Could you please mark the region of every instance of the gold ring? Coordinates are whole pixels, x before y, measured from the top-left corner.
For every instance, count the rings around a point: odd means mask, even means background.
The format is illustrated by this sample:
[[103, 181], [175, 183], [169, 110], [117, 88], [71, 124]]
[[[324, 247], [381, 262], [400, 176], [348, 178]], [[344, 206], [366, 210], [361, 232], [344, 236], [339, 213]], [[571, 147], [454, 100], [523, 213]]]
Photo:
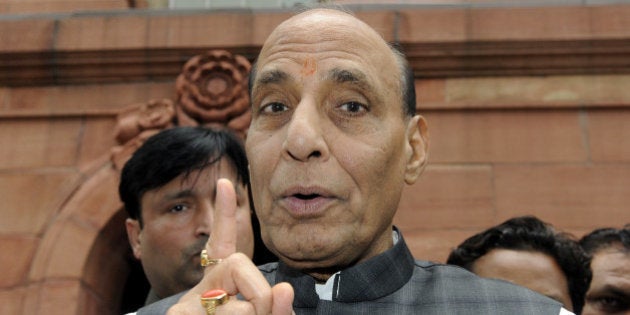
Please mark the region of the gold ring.
[[207, 315], [214, 315], [216, 311], [216, 307], [226, 303], [229, 301], [229, 297], [225, 291], [218, 289], [213, 290], [209, 290], [202, 294], [201, 299], [201, 305], [205, 308]]
[[213, 259], [208, 257], [207, 252], [205, 249], [201, 251], [200, 256], [200, 263], [202, 267], [206, 267], [210, 265], [215, 265], [221, 262], [223, 260], [221, 259]]

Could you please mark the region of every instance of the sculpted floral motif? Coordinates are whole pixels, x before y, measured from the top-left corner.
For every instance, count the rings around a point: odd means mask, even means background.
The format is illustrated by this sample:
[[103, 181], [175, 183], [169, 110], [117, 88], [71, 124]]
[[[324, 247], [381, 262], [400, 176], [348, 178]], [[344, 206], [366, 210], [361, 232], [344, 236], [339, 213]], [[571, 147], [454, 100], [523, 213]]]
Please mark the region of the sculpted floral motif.
[[163, 129], [174, 126], [175, 110], [174, 103], [166, 98], [161, 100], [153, 100], [142, 104], [129, 106], [122, 111], [118, 116], [118, 124], [115, 133], [118, 143], [123, 144], [128, 141], [137, 136], [145, 130], [158, 129]]
[[195, 56], [186, 63], [182, 72], [177, 78], [176, 85], [178, 96], [178, 119], [185, 124], [190, 124], [194, 121], [201, 125], [217, 125], [226, 126], [236, 132], [244, 134], [248, 127], [250, 118], [249, 97], [247, 89], [247, 78], [251, 66], [247, 59], [241, 56], [234, 56], [225, 51], [211, 51], [206, 54]]
[[251, 65], [247, 59], [239, 55], [234, 56], [227, 51], [213, 50], [190, 59], [184, 66], [182, 72], [176, 80], [177, 102], [167, 99], [150, 101], [146, 103], [132, 105], [122, 110], [118, 116], [118, 122], [115, 132], [115, 137], [119, 145], [111, 149], [111, 159], [115, 168], [120, 170], [136, 149], [142, 145], [147, 138], [163, 129], [170, 128], [174, 126], [195, 126], [200, 125], [219, 128], [229, 128], [244, 139], [251, 120], [251, 114], [247, 84], [248, 75]]
[[118, 123], [115, 132], [115, 137], [120, 146], [112, 148], [112, 160], [116, 168], [120, 169], [138, 147], [142, 145], [147, 138], [161, 130], [174, 126], [175, 114], [175, 107], [172, 100], [165, 99], [160, 100], [153, 100], [146, 103], [133, 105], [126, 108], [118, 115]]

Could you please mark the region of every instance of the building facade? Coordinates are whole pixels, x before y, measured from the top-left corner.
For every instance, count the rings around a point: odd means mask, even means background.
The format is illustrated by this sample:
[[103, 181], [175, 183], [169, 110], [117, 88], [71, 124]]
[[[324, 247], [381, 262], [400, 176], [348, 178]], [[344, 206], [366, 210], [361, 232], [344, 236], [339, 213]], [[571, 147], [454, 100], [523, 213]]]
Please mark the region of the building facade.
[[[587, 1], [427, 0], [423, 1], [338, 1], [405, 51], [416, 76], [418, 110], [428, 121], [430, 137], [429, 166], [416, 184], [406, 189], [396, 220], [416, 257], [443, 262], [451, 248], [472, 234], [517, 215], [533, 214], [579, 237], [594, 228], [630, 223], [630, 21], [630, 1]], [[132, 286], [138, 269], [131, 260], [123, 223], [125, 216], [117, 195], [116, 151], [121, 153], [120, 120], [129, 109], [166, 100], [178, 100], [177, 78], [189, 58], [219, 49], [252, 62], [266, 37], [275, 26], [292, 14], [295, 1], [227, 1], [19, 0], [1, 0], [0, 5], [0, 263], [0, 314], [118, 314], [126, 304], [125, 292], [143, 289]]]

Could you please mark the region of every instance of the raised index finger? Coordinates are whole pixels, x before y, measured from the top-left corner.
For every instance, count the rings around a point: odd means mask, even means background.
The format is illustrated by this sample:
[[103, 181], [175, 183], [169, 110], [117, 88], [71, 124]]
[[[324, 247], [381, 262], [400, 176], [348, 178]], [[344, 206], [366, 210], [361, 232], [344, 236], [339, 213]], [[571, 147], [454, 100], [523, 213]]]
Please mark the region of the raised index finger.
[[215, 202], [214, 216], [211, 233], [206, 245], [206, 249], [210, 258], [216, 258], [223, 259], [236, 252], [237, 228], [236, 212], [237, 206], [236, 195], [234, 187], [231, 181], [222, 177], [217, 182], [217, 194]]

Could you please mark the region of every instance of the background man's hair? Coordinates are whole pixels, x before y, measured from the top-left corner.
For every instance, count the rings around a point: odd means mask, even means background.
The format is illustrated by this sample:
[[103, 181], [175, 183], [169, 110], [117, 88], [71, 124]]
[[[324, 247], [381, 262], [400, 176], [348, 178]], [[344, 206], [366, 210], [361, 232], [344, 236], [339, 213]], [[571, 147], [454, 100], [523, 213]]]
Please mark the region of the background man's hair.
[[612, 228], [603, 228], [597, 229], [582, 237], [579, 242], [582, 247], [588, 254], [592, 255], [599, 250], [613, 246], [618, 246], [619, 249], [625, 249], [626, 252], [630, 252], [630, 223], [620, 229]]
[[203, 169], [219, 161], [225, 156], [237, 172], [237, 180], [249, 187], [248, 161], [241, 140], [228, 130], [215, 130], [202, 127], [176, 127], [162, 131], [148, 139], [133, 155], [123, 168], [119, 188], [119, 195], [130, 218], [139, 220], [142, 227], [142, 220], [140, 200], [145, 192], [163, 186], [184, 173], [187, 177], [193, 171]]

